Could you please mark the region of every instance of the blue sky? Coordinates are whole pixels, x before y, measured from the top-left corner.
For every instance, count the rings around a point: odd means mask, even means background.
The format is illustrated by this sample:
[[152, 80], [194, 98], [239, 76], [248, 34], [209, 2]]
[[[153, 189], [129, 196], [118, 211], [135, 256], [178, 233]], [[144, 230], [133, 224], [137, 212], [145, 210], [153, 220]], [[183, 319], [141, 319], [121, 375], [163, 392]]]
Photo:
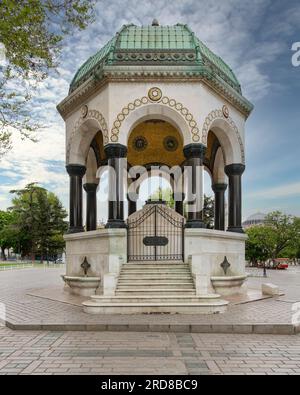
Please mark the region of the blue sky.
[[[64, 125], [55, 107], [67, 94], [69, 84], [78, 67], [90, 56], [103, 46], [124, 23], [150, 24], [153, 18], [158, 18], [161, 24], [187, 23], [200, 39], [219, 55], [232, 67], [241, 83], [244, 95], [253, 102], [255, 108], [246, 125], [246, 138], [247, 168], [244, 178], [244, 218], [257, 211], [269, 212], [276, 209], [300, 216], [300, 161], [299, 157], [300, 135], [300, 67], [293, 67], [291, 60], [293, 53], [291, 49], [293, 42], [300, 42], [300, 0], [281, 1], [277, 0], [254, 0], [250, 1], [232, 0], [188, 0], [174, 1], [155, 0], [149, 1], [137, 0], [97, 1], [97, 15], [95, 23], [84, 31], [76, 33], [64, 43], [58, 74], [54, 74], [41, 86], [32, 106], [32, 117], [38, 117], [48, 124], [46, 128], [40, 132], [38, 144], [21, 140], [15, 135], [13, 150], [0, 161], [0, 209], [4, 209], [10, 205], [10, 189], [22, 187], [27, 183], [35, 181], [56, 192], [66, 206], [68, 201], [68, 178], [65, 172], [64, 163], [65, 152]], [[106, 218], [105, 208], [100, 204], [99, 218]], [[206, 178], [206, 191], [211, 192]]]

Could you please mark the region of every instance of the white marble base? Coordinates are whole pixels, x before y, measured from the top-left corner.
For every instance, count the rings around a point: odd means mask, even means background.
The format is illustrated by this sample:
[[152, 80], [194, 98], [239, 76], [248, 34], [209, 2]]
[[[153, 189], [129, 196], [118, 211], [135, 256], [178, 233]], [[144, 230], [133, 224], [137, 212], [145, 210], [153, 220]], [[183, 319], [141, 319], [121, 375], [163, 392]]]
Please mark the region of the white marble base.
[[280, 295], [280, 292], [279, 287], [271, 283], [265, 283], [263, 284], [262, 285], [262, 293], [265, 295], [276, 296]]
[[213, 287], [217, 293], [223, 296], [228, 296], [245, 292], [245, 288], [242, 287], [244, 283], [247, 278], [247, 276], [221, 276], [219, 277], [211, 277], [211, 280]]
[[96, 291], [100, 285], [100, 281], [101, 281], [100, 277], [78, 277], [63, 275], [62, 277], [65, 282], [69, 287], [68, 289], [71, 294], [83, 296], [88, 296], [95, 295]]

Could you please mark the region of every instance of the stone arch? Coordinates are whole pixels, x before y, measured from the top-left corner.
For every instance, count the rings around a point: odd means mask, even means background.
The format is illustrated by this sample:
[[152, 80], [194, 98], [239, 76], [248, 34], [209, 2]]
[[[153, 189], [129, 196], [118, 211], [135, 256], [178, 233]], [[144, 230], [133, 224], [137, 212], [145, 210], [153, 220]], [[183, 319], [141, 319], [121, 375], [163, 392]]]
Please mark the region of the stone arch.
[[92, 183], [97, 184], [99, 183], [99, 179], [97, 178], [97, 174], [98, 168], [97, 159], [94, 151], [91, 147], [89, 149], [86, 162], [86, 172], [84, 176], [84, 180], [83, 183]]
[[203, 125], [202, 132], [201, 140], [202, 144], [207, 145], [207, 139], [208, 133], [211, 129], [215, 133], [219, 140], [221, 144], [223, 151], [226, 165], [233, 163], [241, 163], [245, 164], [245, 154], [244, 145], [240, 134], [238, 128], [235, 123], [230, 116], [225, 116], [223, 110], [218, 109], [210, 112], [210, 113], [206, 118]]
[[225, 184], [227, 179], [224, 168], [225, 168], [224, 156], [223, 152], [222, 147], [219, 147], [216, 154], [214, 164], [213, 166], [212, 181], [213, 184]]
[[109, 142], [108, 129], [106, 121], [104, 117], [99, 111], [95, 110], [88, 110], [86, 115], [81, 115], [80, 117], [76, 122], [72, 130], [72, 132], [67, 144], [66, 155], [66, 163], [74, 163], [85, 164], [88, 152], [89, 147], [95, 135], [99, 130], [102, 132], [104, 145]]
[[111, 130], [110, 139], [110, 143], [121, 143], [125, 145], [127, 144], [128, 137], [131, 131], [138, 123], [148, 119], [162, 119], [167, 121], [177, 128], [182, 135], [185, 145], [189, 144], [193, 142], [196, 143], [200, 142], [200, 133], [197, 122], [191, 113], [183, 104], [165, 96], [155, 103], [145, 96], [137, 99], [125, 106], [117, 116], [114, 122]]

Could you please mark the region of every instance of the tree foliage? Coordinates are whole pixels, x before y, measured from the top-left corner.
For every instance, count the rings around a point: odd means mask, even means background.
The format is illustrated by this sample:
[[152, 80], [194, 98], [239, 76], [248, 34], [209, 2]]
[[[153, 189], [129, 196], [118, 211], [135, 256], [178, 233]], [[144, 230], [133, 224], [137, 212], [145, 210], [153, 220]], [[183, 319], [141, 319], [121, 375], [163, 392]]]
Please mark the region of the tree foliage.
[[0, 245], [2, 257], [2, 259], [6, 260], [5, 249], [12, 248], [15, 246], [15, 234], [13, 226], [15, 219], [16, 219], [14, 213], [11, 211], [0, 211]]
[[275, 259], [281, 257], [296, 258], [299, 253], [300, 247], [300, 219], [292, 216], [286, 215], [278, 211], [270, 213], [266, 217], [264, 226], [254, 226], [247, 230], [248, 239], [246, 243], [246, 256], [250, 261], [255, 262], [259, 260], [264, 261], [268, 259]]
[[5, 47], [1, 49], [5, 54], [6, 61], [1, 60], [0, 67], [0, 157], [11, 148], [11, 129], [18, 130], [23, 138], [29, 138], [35, 141], [35, 133], [41, 125], [31, 117], [29, 104], [35, 89], [48, 75], [50, 71], [56, 69], [63, 39], [75, 29], [84, 29], [93, 19], [93, 11], [94, 1], [85, 0], [0, 0], [0, 43]]
[[65, 220], [67, 214], [59, 200], [54, 194], [41, 187], [33, 183], [27, 185], [24, 189], [11, 191], [15, 196], [12, 201], [13, 205], [4, 215], [9, 217], [5, 225], [0, 233], [0, 239], [1, 247], [6, 248], [13, 248], [23, 256], [30, 255], [34, 256], [38, 254], [43, 258], [55, 255], [63, 250], [64, 246], [63, 234], [67, 228], [67, 224]]

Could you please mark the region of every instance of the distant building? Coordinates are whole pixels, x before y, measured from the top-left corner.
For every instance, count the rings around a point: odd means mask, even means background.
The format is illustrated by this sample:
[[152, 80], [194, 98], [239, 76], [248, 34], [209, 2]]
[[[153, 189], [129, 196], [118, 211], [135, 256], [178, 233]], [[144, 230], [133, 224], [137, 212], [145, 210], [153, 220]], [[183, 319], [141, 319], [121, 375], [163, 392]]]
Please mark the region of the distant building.
[[244, 221], [242, 225], [244, 229], [250, 228], [250, 227], [254, 226], [263, 225], [265, 222], [266, 214], [258, 212], [259, 213], [256, 213], [247, 218], [246, 221]]

